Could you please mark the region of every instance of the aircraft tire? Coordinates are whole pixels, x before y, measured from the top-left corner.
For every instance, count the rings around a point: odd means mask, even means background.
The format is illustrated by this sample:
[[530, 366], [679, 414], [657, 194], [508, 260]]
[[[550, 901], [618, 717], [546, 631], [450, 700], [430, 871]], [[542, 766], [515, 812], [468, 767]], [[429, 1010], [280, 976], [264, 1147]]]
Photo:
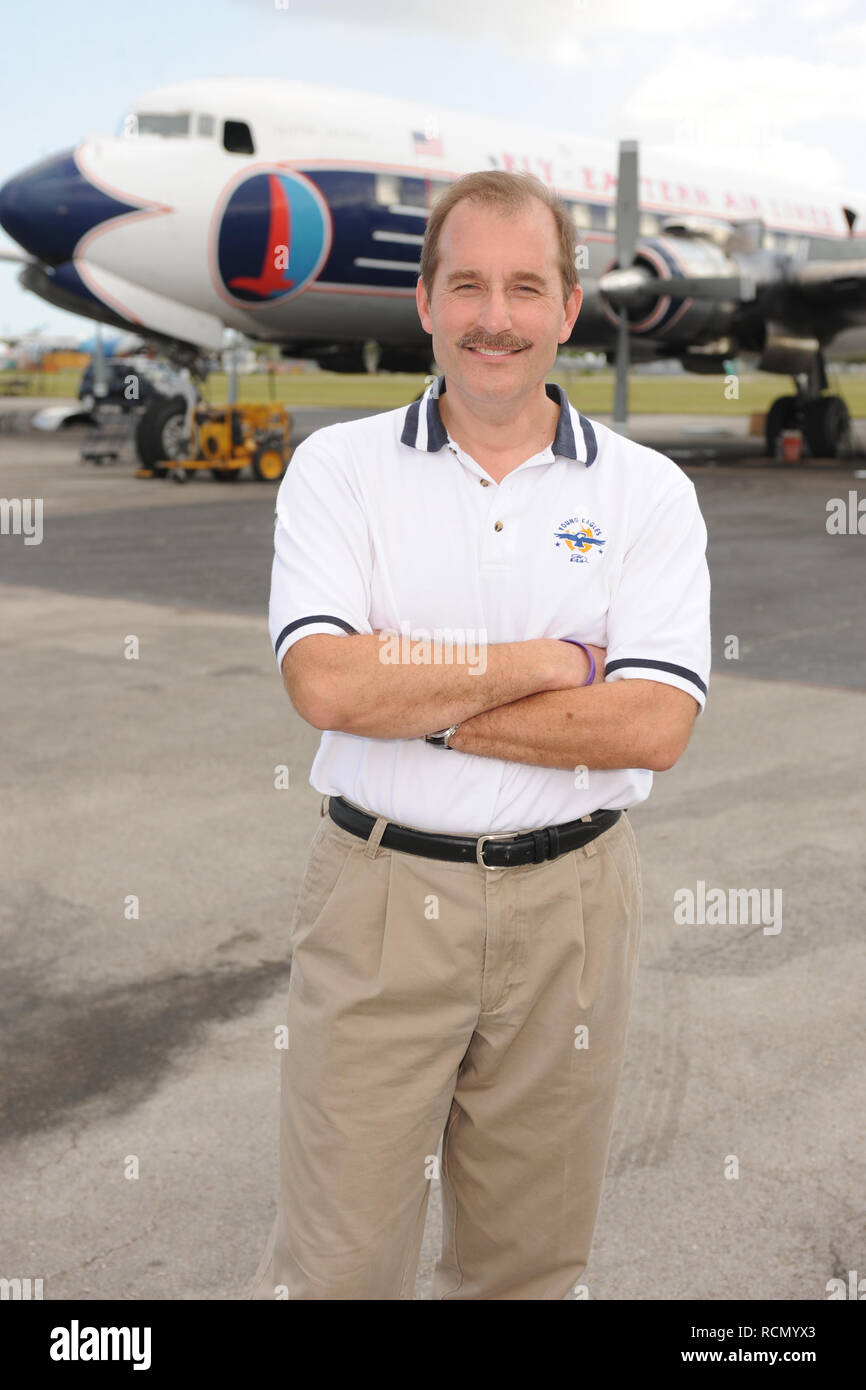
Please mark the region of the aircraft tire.
[[818, 398], [806, 404], [804, 431], [813, 458], [836, 458], [844, 451], [850, 437], [850, 413], [844, 400], [840, 396], [831, 395]]
[[172, 456], [171, 445], [164, 437], [165, 426], [186, 412], [186, 400], [181, 394], [170, 397], [156, 395], [142, 414], [136, 429], [136, 447], [141, 466], [152, 470], [155, 477], [166, 477], [171, 468], [159, 462]]
[[796, 395], [790, 395], [777, 398], [772, 404], [766, 416], [765, 427], [766, 455], [772, 458], [776, 456], [778, 439], [783, 430], [797, 428], [798, 424], [799, 401]]

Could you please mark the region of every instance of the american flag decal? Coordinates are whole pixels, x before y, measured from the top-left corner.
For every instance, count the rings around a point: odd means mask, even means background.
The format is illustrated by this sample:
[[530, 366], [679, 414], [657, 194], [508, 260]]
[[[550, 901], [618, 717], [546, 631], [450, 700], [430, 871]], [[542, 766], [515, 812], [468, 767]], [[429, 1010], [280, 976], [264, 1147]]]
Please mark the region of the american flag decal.
[[425, 131], [412, 131], [414, 154], [442, 155], [442, 143], [438, 132], [429, 134]]

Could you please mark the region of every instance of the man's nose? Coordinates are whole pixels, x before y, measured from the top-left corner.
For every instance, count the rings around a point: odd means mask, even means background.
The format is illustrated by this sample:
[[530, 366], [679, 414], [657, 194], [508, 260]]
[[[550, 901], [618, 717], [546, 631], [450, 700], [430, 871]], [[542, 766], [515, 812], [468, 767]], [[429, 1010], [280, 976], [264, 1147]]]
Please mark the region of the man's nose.
[[491, 288], [486, 295], [478, 317], [479, 326], [486, 332], [492, 336], [511, 330], [512, 325], [511, 318], [511, 308], [506, 289]]

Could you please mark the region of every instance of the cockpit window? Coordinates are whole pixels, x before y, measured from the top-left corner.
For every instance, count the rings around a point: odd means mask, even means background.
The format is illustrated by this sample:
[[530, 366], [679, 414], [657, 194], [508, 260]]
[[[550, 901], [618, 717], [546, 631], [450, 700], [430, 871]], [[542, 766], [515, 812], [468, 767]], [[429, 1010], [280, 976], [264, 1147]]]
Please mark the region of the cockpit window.
[[233, 120], [225, 120], [223, 130], [223, 144], [226, 151], [251, 155], [255, 153], [252, 135], [249, 125], [244, 122]]
[[197, 118], [197, 135], [204, 137], [213, 138], [215, 122], [214, 117], [210, 115], [199, 114]]
[[142, 135], [149, 134], [156, 135], [166, 138], [181, 138], [188, 137], [190, 133], [190, 113], [171, 114], [165, 113], [149, 113], [139, 112], [134, 114], [132, 125], [134, 132]]

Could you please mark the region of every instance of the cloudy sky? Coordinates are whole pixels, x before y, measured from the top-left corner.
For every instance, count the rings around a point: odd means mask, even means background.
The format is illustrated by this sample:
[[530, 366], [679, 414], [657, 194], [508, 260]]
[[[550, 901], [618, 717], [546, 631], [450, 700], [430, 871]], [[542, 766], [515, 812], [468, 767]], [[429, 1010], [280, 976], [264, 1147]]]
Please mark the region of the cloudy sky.
[[[90, 132], [113, 132], [137, 92], [171, 81], [215, 75], [280, 77], [327, 83], [517, 120], [615, 141], [626, 136], [675, 149], [679, 157], [775, 175], [808, 189], [866, 190], [866, 10], [861, 0], [744, 0], [728, 6], [703, 0], [327, 0], [148, 0], [148, 5], [89, 0], [85, 6], [49, 2], [6, 9], [3, 25], [5, 69], [0, 99], [0, 181], [45, 155], [67, 147]], [[41, 327], [61, 333], [87, 326], [20, 289], [15, 268], [0, 262], [0, 336]]]

